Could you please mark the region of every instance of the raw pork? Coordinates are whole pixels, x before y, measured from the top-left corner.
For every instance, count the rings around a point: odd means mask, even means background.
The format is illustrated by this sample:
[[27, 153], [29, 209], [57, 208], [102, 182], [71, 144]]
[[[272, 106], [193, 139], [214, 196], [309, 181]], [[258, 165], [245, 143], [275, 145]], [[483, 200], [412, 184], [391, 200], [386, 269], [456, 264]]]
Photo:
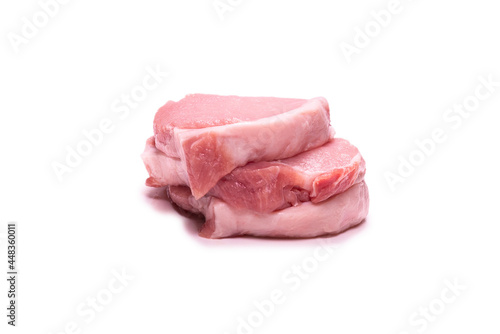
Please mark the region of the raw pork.
[[300, 238], [313, 237], [328, 234], [337, 234], [363, 221], [367, 215], [369, 202], [368, 190], [364, 181], [354, 185], [347, 190], [320, 203], [306, 202], [296, 206], [269, 213], [260, 213], [246, 209], [238, 209], [217, 198], [209, 196], [196, 200], [187, 186], [169, 186], [167, 189], [170, 199], [182, 209], [205, 216], [205, 222], [200, 232], [200, 236], [208, 238], [221, 238], [242, 235], [248, 235], [268, 237], [296, 237]]
[[155, 146], [169, 157], [180, 159], [184, 173], [194, 197], [198, 199], [204, 195], [224, 176], [239, 166], [245, 166], [248, 162], [267, 161], [288, 158], [326, 143], [330, 137], [330, 126], [329, 107], [326, 99], [321, 97], [308, 100], [267, 97], [247, 97], [192, 94], [177, 102], [170, 101], [157, 111], [154, 122]]
[[[365, 162], [357, 148], [344, 139], [336, 138], [322, 146], [286, 159], [275, 161], [250, 163], [245, 166], [236, 168], [230, 173], [222, 178], [207, 194], [221, 199], [235, 208], [245, 208], [260, 212], [269, 212], [295, 205], [301, 202], [311, 201], [316, 204], [346, 190], [354, 184], [361, 182], [365, 173]], [[150, 175], [146, 182], [147, 186], [189, 185], [180, 160], [168, 157], [154, 147], [153, 139], [151, 137], [142, 156], [147, 169]]]

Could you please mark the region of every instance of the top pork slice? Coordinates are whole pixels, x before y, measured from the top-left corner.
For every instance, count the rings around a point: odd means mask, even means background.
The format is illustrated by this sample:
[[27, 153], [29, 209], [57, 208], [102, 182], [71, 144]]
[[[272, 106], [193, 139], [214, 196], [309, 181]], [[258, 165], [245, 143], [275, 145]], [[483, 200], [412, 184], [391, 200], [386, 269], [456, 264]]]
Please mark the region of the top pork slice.
[[204, 195], [224, 176], [239, 166], [245, 166], [248, 162], [267, 161], [288, 158], [326, 143], [330, 137], [330, 122], [329, 107], [325, 98], [319, 97], [308, 100], [267, 97], [247, 97], [192, 94], [177, 102], [170, 101], [157, 111], [154, 122], [155, 146], [167, 156], [180, 159], [194, 197], [198, 199]]

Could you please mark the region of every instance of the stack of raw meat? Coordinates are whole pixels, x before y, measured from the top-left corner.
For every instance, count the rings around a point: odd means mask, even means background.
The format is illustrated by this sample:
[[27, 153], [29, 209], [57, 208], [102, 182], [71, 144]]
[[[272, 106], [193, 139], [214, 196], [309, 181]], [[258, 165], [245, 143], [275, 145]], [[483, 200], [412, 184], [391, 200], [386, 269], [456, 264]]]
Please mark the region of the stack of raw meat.
[[308, 100], [265, 97], [246, 97], [193, 94], [177, 102], [170, 101], [157, 111], [154, 121], [154, 136], [148, 139], [142, 158], [149, 174], [146, 185], [153, 187], [165, 187], [172, 202], [184, 210], [202, 215], [206, 218], [199, 235], [209, 238], [221, 238], [240, 235], [249, 235], [271, 237], [310, 237], [341, 232], [361, 222], [367, 216], [369, 199], [367, 187], [364, 181], [365, 163], [357, 148], [344, 139], [334, 138], [334, 132], [330, 125], [329, 107], [326, 99], [320, 97]]

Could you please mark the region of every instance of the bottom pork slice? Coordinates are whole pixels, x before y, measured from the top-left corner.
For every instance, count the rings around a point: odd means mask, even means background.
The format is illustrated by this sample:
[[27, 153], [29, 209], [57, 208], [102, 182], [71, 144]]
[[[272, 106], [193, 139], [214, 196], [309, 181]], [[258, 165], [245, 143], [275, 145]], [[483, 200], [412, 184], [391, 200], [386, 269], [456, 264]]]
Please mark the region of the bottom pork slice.
[[208, 238], [221, 238], [244, 235], [266, 237], [305, 238], [329, 234], [336, 234], [360, 223], [365, 219], [368, 213], [369, 201], [368, 188], [363, 180], [345, 191], [319, 203], [307, 202], [300, 203], [299, 205], [268, 213], [261, 213], [248, 209], [235, 207], [217, 198], [210, 196], [205, 196], [197, 200], [193, 196], [189, 187], [183, 186], [171, 186], [167, 187], [168, 194], [173, 203], [187, 211], [205, 216], [205, 221], [200, 232], [200, 236]]

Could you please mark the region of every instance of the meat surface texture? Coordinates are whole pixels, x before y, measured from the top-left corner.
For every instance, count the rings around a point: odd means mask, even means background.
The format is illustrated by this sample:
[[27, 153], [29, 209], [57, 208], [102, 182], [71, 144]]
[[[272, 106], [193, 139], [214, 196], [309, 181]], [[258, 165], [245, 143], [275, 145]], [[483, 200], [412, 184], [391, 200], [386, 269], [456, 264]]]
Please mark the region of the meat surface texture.
[[157, 111], [154, 122], [155, 147], [169, 157], [179, 160], [181, 165], [181, 178], [185, 179], [196, 199], [201, 198], [224, 176], [237, 167], [245, 165], [249, 162], [268, 161], [288, 158], [324, 144], [329, 140], [331, 131], [330, 124], [329, 107], [326, 99], [321, 97], [308, 100], [265, 97], [247, 97], [192, 94], [177, 102], [170, 101]]
[[[355, 184], [362, 181], [365, 173], [365, 162], [357, 148], [344, 139], [338, 138], [332, 139], [323, 146], [299, 154], [290, 158], [275, 161], [251, 163], [237, 168], [217, 182], [217, 183], [207, 194], [221, 199], [232, 207], [240, 209], [248, 209], [262, 213], [267, 213], [309, 201], [316, 203], [321, 202], [348, 189]], [[154, 147], [153, 138], [149, 138], [142, 156], [150, 176], [147, 181], [146, 185], [160, 187], [170, 185], [188, 185], [187, 176], [183, 171], [180, 159], [168, 157]]]
[[148, 173], [150, 177], [146, 181], [146, 185], [152, 187], [160, 187], [168, 185], [189, 185], [186, 173], [183, 169], [180, 159], [172, 158], [167, 157], [164, 153], [155, 148], [155, 138], [152, 137], [147, 140], [145, 149], [141, 156]]
[[169, 186], [167, 190], [170, 198], [173, 202], [186, 211], [204, 215], [206, 220], [200, 232], [200, 236], [208, 238], [220, 238], [244, 235], [271, 237], [305, 238], [329, 234], [336, 234], [360, 223], [365, 219], [368, 213], [369, 199], [368, 190], [364, 181], [354, 185], [347, 190], [320, 203], [306, 202], [296, 206], [268, 213], [259, 213], [252, 210], [235, 208], [222, 200], [207, 195], [197, 200], [191, 193], [190, 189], [185, 186]]

